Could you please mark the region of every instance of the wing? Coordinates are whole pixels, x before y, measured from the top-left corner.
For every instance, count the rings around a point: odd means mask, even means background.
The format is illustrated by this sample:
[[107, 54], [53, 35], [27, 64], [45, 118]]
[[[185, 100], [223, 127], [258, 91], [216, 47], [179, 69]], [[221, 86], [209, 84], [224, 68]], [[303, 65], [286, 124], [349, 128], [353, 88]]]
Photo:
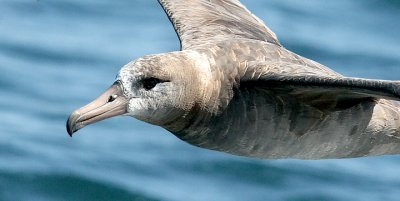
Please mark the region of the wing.
[[[282, 68], [264, 68], [268, 70], [260, 74], [254, 73], [252, 74], [257, 75], [242, 81], [240, 85], [242, 87], [252, 87], [261, 88], [267, 90], [271, 90], [279, 94], [288, 94], [294, 96], [299, 100], [315, 107], [321, 110], [338, 110], [348, 108], [364, 100], [379, 99], [400, 100], [400, 81], [377, 80], [345, 77], [340, 76], [334, 77], [321, 75], [309, 74], [303, 72], [296, 74], [282, 70]], [[250, 68], [256, 70], [263, 69], [258, 64]], [[293, 67], [294, 63], [290, 65], [294, 68], [300, 69], [302, 67]], [[284, 66], [286, 64], [280, 64]]]
[[174, 27], [181, 42], [181, 49], [189, 49], [195, 46], [223, 40], [241, 38], [258, 40], [273, 43], [280, 46], [280, 44], [276, 36], [259, 18], [254, 15], [243, 5], [237, 0], [158, 0], [168, 16]]

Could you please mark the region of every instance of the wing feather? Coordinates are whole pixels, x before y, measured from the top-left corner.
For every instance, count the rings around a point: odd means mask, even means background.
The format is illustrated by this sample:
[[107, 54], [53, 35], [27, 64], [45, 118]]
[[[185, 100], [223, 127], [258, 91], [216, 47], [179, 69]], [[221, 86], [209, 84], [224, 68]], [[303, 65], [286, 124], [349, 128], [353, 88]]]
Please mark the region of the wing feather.
[[229, 39], [251, 39], [269, 42], [281, 46], [276, 36], [259, 18], [254, 15], [242, 4], [237, 0], [158, 0], [158, 1], [170, 19], [181, 42], [181, 49], [189, 49], [199, 45], [221, 41]]
[[[335, 110], [348, 108], [365, 100], [377, 99], [400, 100], [400, 81], [377, 80], [337, 76], [333, 77], [320, 75], [310, 74], [305, 73], [295, 74], [280, 70], [279, 68], [266, 68], [268, 72], [261, 72], [259, 76], [256, 76], [251, 79], [243, 80], [240, 85], [240, 87], [251, 87], [274, 91], [281, 94], [289, 94], [304, 102], [323, 110]], [[258, 65], [249, 67], [255, 70], [262, 68]]]

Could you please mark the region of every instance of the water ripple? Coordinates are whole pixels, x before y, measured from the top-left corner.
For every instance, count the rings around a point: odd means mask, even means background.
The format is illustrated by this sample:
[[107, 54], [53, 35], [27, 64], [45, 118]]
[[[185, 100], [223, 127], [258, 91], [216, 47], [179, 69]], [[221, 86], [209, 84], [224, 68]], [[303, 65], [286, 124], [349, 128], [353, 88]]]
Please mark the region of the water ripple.
[[127, 201], [155, 201], [159, 199], [147, 195], [143, 193], [133, 192], [122, 187], [112, 184], [108, 182], [104, 182], [84, 177], [83, 175], [75, 175], [71, 174], [67, 175], [54, 174], [16, 173], [12, 173], [0, 172], [0, 181], [4, 186], [8, 186], [9, 191], [1, 192], [0, 196], [6, 200], [25, 200], [30, 199], [32, 194], [35, 194], [36, 200], [62, 200], [69, 201], [73, 200], [76, 201], [80, 200], [85, 201], [89, 200], [106, 201], [114, 200]]

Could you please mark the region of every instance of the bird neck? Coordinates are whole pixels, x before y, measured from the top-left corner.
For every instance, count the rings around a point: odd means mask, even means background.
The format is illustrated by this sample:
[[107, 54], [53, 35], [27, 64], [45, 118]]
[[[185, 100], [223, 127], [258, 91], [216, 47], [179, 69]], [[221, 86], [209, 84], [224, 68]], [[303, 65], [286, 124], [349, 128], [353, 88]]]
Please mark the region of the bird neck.
[[227, 74], [219, 64], [205, 52], [190, 50], [183, 51], [177, 52], [173, 54], [179, 54], [181, 58], [191, 64], [182, 71], [184, 79], [187, 79], [183, 97], [186, 97], [181, 101], [185, 102], [185, 111], [178, 117], [161, 126], [174, 133], [179, 132], [193, 126], [200, 122], [203, 122], [210, 118], [219, 114], [225, 110], [233, 96], [233, 81], [230, 77], [226, 77]]

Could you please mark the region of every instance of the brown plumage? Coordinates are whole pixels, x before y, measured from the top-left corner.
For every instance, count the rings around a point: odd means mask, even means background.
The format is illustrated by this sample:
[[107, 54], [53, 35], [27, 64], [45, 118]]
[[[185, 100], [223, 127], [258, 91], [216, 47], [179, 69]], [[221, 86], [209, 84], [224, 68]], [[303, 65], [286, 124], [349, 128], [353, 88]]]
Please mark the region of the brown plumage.
[[374, 155], [400, 153], [400, 113], [399, 109], [400, 87], [399, 82], [345, 77], [323, 65], [300, 56], [282, 47], [276, 36], [262, 21], [252, 14], [237, 0], [159, 0], [175, 28], [181, 43], [182, 51], [147, 56], [137, 59], [122, 68], [115, 84], [96, 101], [74, 112], [67, 123], [67, 129], [70, 134], [86, 125], [114, 115], [125, 114], [165, 128], [181, 139], [196, 146], [217, 150], [239, 155], [262, 158], [298, 158], [309, 159], [355, 157]]

